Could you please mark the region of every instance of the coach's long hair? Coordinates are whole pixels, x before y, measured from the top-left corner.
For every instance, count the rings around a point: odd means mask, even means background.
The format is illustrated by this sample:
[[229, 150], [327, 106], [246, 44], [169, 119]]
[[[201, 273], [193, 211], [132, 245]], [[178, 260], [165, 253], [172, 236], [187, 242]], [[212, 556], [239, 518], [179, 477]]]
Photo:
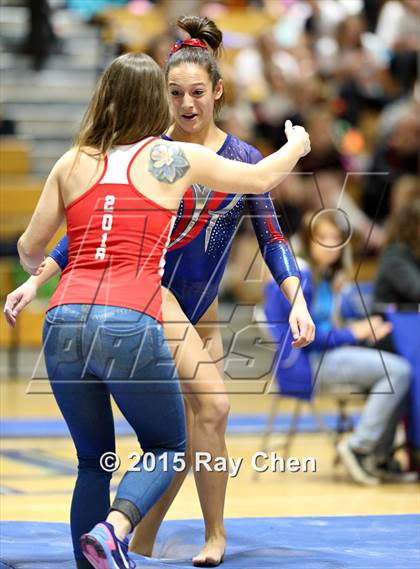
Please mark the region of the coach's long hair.
[[113, 60], [104, 72], [98, 83], [94, 94], [82, 122], [80, 130], [76, 139], [76, 147], [80, 150], [86, 147], [93, 149], [93, 155], [103, 156], [115, 145], [130, 144], [148, 136], [158, 136], [167, 130], [170, 124], [170, 114], [164, 75], [156, 62], [150, 57], [142, 53], [127, 53]]

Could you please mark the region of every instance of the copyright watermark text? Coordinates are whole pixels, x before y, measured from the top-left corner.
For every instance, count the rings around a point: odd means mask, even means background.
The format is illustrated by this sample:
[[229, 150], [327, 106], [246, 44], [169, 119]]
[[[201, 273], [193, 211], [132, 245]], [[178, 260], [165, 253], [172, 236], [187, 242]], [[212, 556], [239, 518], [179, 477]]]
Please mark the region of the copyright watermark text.
[[[132, 452], [127, 455], [130, 465], [127, 470], [131, 472], [153, 472], [158, 469], [166, 472], [170, 470], [181, 472], [191, 468], [196, 472], [204, 471], [213, 472], [228, 472], [231, 478], [236, 478], [245, 462], [244, 457], [213, 457], [209, 452], [195, 452], [192, 464], [187, 463], [184, 452], [180, 452], [156, 454], [151, 452], [146, 452], [142, 455], [137, 452]], [[250, 465], [253, 471], [260, 473], [270, 472], [289, 473], [317, 473], [317, 463], [315, 457], [305, 457], [301, 458], [293, 457], [284, 457], [274, 452], [267, 453], [263, 451], [258, 451], [251, 456]], [[100, 464], [102, 469], [108, 472], [115, 472], [121, 467], [121, 459], [116, 453], [108, 452], [101, 455]]]

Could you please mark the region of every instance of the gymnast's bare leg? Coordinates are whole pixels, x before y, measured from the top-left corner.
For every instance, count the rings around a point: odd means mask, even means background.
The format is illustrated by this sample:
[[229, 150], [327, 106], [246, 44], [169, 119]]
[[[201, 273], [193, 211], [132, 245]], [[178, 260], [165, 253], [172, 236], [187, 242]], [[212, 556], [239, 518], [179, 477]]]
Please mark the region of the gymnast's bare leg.
[[[130, 544], [130, 550], [150, 557], [158, 530], [169, 508], [179, 491], [197, 452], [209, 452], [212, 458], [221, 457], [227, 458], [227, 450], [225, 442], [226, 425], [230, 406], [223, 379], [223, 351], [220, 331], [217, 325], [217, 300], [214, 301], [195, 328], [189, 322], [172, 293], [164, 291], [163, 317], [165, 324], [165, 333], [175, 359], [184, 395], [188, 428], [187, 468], [176, 476], [171, 485], [157, 504], [150, 510], [137, 527]], [[205, 524], [205, 543], [201, 551], [193, 560], [195, 566], [217, 566], [222, 559], [226, 542], [226, 535], [223, 518], [228, 472], [208, 472], [204, 467], [198, 471], [194, 470], [195, 481]]]

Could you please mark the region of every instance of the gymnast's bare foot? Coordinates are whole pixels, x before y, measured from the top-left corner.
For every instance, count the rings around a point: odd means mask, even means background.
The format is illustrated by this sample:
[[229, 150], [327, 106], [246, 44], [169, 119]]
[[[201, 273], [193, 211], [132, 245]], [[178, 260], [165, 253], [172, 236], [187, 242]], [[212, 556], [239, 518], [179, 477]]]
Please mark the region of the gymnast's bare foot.
[[216, 567], [223, 562], [224, 554], [226, 543], [226, 539], [225, 535], [220, 535], [220, 536], [208, 538], [203, 548], [197, 556], [192, 559], [193, 566], [198, 567]]

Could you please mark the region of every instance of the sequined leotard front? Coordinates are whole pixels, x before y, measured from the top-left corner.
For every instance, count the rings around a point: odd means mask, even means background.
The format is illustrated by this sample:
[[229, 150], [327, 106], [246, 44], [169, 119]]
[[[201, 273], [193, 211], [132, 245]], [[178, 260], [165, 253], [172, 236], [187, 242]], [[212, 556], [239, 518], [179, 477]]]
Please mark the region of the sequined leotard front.
[[[299, 276], [299, 271], [278, 223], [276, 214], [269, 193], [261, 195], [229, 194], [214, 192], [208, 188], [194, 184], [186, 192], [179, 208], [166, 255], [162, 282], [176, 297], [188, 319], [194, 324], [198, 322], [217, 296], [220, 284], [225, 270], [233, 239], [244, 211], [247, 204], [262, 255], [274, 278], [279, 285], [288, 276]], [[262, 157], [258, 150], [229, 133], [218, 154], [229, 159], [249, 163], [257, 163]], [[68, 241], [66, 235], [49, 254], [63, 269], [68, 261]]]

